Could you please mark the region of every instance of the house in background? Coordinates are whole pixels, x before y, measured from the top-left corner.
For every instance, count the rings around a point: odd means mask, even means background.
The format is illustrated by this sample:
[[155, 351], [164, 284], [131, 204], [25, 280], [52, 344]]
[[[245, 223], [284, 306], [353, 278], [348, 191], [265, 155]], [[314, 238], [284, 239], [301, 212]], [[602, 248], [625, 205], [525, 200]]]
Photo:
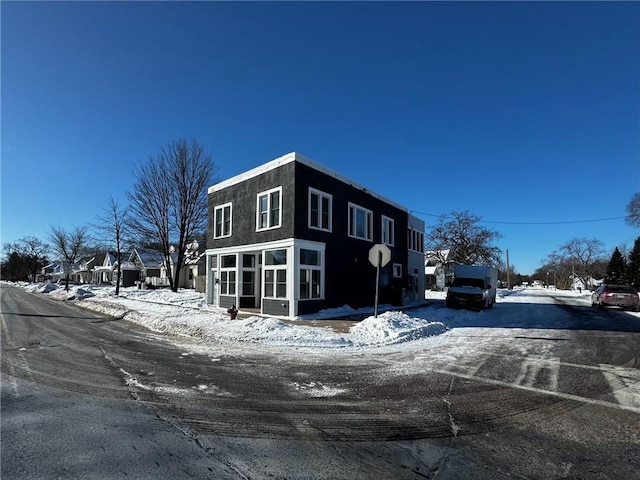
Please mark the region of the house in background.
[[136, 249], [134, 248], [129, 257], [128, 261], [136, 267], [139, 272], [139, 276], [138, 280], [146, 284], [156, 287], [169, 287], [168, 273], [170, 267], [173, 272], [176, 259], [175, 253], [170, 255], [171, 265], [166, 266], [164, 255], [160, 251], [149, 249]]
[[62, 269], [60, 263], [53, 262], [41, 268], [41, 274], [44, 280], [54, 282], [54, 283], [58, 281], [60, 277]]
[[255, 309], [264, 314], [290, 317], [315, 313], [323, 309], [349, 306], [356, 308], [374, 305], [376, 270], [368, 260], [370, 249], [376, 244], [385, 244], [391, 249], [391, 260], [380, 272], [379, 304], [401, 305], [414, 299], [424, 300], [424, 222], [410, 215], [406, 208], [371, 191], [297, 153], [290, 153], [263, 165], [209, 187], [209, 215], [206, 257], [207, 265], [207, 302], [226, 308], [236, 305], [240, 309]]
[[424, 255], [424, 269], [426, 289], [437, 291], [443, 291], [447, 285], [449, 285], [452, 279], [453, 271], [448, 261], [450, 250], [441, 250], [439, 251], [427, 251]]
[[[92, 282], [98, 284], [115, 284], [117, 272], [117, 252], [110, 251], [105, 253], [102, 264], [93, 268], [92, 275]], [[136, 265], [129, 261], [130, 254], [122, 252], [121, 276], [120, 285], [124, 287], [129, 287], [134, 285], [140, 278], [140, 270]]]
[[206, 257], [204, 252], [187, 257], [185, 263], [181, 270], [179, 282], [180, 288], [193, 289], [204, 294], [206, 283]]
[[92, 271], [96, 264], [96, 256], [87, 256], [89, 257], [84, 257], [79, 260], [74, 264], [70, 274], [70, 280], [76, 283], [81, 284], [92, 283]]
[[94, 267], [92, 274], [92, 283], [99, 284], [111, 284], [114, 280], [115, 273], [114, 272], [116, 266], [117, 260], [116, 252], [105, 252], [102, 264]]
[[[156, 287], [169, 287], [168, 271], [162, 252], [151, 249], [134, 249], [129, 253], [122, 253], [121, 276], [121, 287], [129, 287], [140, 283]], [[204, 294], [205, 288], [205, 261], [204, 252], [197, 252], [197, 242], [193, 241], [189, 246], [186, 253], [185, 264], [181, 270], [181, 275], [179, 281], [179, 288], [197, 289]], [[103, 262], [91, 270], [91, 282], [98, 284], [115, 284], [117, 265], [118, 265], [116, 251], [105, 252]], [[174, 274], [177, 255], [171, 254], [171, 273]]]

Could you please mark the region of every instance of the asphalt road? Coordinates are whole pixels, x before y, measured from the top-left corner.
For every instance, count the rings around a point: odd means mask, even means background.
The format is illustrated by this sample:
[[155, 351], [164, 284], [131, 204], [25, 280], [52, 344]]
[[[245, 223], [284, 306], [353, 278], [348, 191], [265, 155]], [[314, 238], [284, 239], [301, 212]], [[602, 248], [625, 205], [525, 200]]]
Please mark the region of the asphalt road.
[[513, 329], [512, 339], [496, 335], [487, 327], [480, 338], [470, 338], [463, 328], [455, 332], [465, 349], [447, 347], [437, 352], [421, 348], [386, 349], [347, 355], [281, 353], [253, 347], [229, 349], [225, 346], [201, 348], [187, 338], [164, 338], [117, 319], [96, 315], [68, 304], [3, 285], [0, 289], [2, 338], [1, 431], [1, 475], [3, 479], [80, 478], [403, 479], [550, 479], [554, 478], [611, 479], [640, 479], [640, 320], [626, 313], [560, 305], [569, 321], [543, 329]]

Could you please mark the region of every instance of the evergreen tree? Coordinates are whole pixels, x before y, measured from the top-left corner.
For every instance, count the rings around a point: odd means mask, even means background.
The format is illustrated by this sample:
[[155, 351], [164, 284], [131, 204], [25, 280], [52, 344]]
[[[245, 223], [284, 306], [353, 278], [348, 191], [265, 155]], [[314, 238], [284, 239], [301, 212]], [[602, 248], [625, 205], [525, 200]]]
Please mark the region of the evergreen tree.
[[605, 283], [618, 284], [627, 284], [627, 267], [625, 259], [617, 247], [616, 247], [607, 266], [606, 270]]
[[627, 266], [627, 279], [628, 283], [632, 285], [638, 289], [640, 289], [640, 236], [635, 241], [634, 246], [629, 256]]

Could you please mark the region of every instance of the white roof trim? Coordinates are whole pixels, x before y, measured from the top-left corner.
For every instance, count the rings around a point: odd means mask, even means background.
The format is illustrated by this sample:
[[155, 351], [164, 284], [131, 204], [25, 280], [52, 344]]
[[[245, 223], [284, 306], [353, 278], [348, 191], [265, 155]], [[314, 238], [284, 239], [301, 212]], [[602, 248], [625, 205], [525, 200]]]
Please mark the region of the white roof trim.
[[264, 164], [209, 187], [208, 192], [210, 194], [237, 184], [272, 170], [288, 163], [296, 161], [321, 172], [368, 194], [399, 209], [408, 212], [407, 208], [387, 198], [368, 189], [340, 174], [311, 160], [296, 152], [291, 152]]

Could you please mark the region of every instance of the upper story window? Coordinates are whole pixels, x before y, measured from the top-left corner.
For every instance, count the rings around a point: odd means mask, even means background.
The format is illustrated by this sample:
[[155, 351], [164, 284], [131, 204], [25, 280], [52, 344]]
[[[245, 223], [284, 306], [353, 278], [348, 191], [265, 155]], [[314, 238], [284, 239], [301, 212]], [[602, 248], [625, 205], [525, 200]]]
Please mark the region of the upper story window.
[[409, 227], [408, 232], [408, 249], [414, 251], [421, 253], [424, 253], [424, 233]]
[[226, 203], [228, 204], [221, 205], [214, 208], [214, 238], [222, 238], [231, 236], [232, 232], [232, 203]]
[[309, 188], [309, 212], [308, 217], [309, 223], [309, 228], [317, 229], [332, 232], [332, 196], [321, 191]]
[[387, 245], [393, 246], [395, 243], [394, 224], [394, 220], [390, 218], [383, 215], [382, 218], [382, 234], [381, 238], [383, 243]]
[[282, 187], [277, 187], [277, 188], [257, 194], [257, 231], [276, 228], [281, 227], [282, 194]]
[[349, 203], [349, 236], [352, 237], [372, 241], [373, 239], [372, 233], [373, 231], [373, 215], [372, 211], [351, 203]]

